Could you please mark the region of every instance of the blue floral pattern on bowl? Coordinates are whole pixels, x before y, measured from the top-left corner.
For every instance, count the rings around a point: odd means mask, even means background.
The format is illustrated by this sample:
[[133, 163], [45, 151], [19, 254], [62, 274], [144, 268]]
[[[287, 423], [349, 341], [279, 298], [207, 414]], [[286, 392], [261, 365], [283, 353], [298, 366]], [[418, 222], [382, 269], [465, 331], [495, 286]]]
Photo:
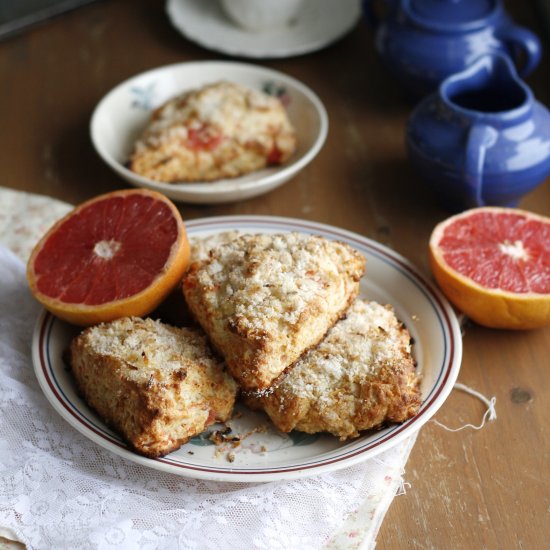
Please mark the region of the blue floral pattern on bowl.
[[267, 94], [271, 96], [279, 98], [281, 102], [284, 106], [288, 106], [291, 101], [291, 97], [287, 90], [287, 88], [283, 85], [278, 84], [274, 81], [266, 81], [262, 86], [262, 91]]
[[133, 97], [131, 104], [133, 108], [149, 111], [153, 109], [155, 93], [156, 82], [152, 82], [145, 86], [133, 86], [129, 89]]

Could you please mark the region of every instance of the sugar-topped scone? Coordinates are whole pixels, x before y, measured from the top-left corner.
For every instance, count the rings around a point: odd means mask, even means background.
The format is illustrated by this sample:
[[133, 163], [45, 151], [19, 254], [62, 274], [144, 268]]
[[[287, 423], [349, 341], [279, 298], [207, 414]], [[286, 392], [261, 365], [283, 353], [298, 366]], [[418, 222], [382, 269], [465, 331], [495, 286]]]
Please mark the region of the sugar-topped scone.
[[210, 181], [243, 175], [270, 165], [277, 165], [286, 162], [296, 149], [296, 133], [280, 100], [261, 91], [230, 82], [222, 81], [185, 92], [169, 100], [154, 111], [147, 127], [135, 146], [129, 162], [129, 168], [138, 174], [157, 181], [168, 182]]
[[214, 357], [201, 330], [177, 328], [149, 319], [124, 318], [86, 329], [72, 341], [70, 349], [70, 363], [78, 388], [89, 405], [130, 443], [138, 453], [151, 457], [163, 456], [177, 448], [215, 422], [229, 420], [235, 401], [237, 386], [231, 377], [224, 372], [223, 364]]
[[251, 408], [264, 410], [280, 431], [289, 432], [294, 429], [308, 433], [329, 432], [343, 440], [359, 436], [360, 431], [379, 426], [385, 422], [403, 422], [417, 413], [420, 406], [419, 378], [411, 352], [410, 336], [408, 330], [397, 320], [391, 307], [372, 302], [356, 300], [343, 319], [336, 324], [318, 346], [305, 353], [288, 372], [284, 374], [263, 395], [246, 397], [245, 401]]
[[250, 390], [266, 388], [307, 349], [317, 344], [351, 304], [359, 289], [359, 281], [365, 269], [363, 256], [347, 244], [316, 236], [293, 233], [243, 235], [210, 251], [208, 258], [192, 263], [183, 281], [183, 290], [188, 306], [226, 362], [229, 370], [241, 387]]
[[196, 236], [189, 239], [190, 245], [190, 262], [207, 259], [209, 254], [210, 250], [233, 240], [242, 234], [237, 230], [231, 230], [200, 237]]

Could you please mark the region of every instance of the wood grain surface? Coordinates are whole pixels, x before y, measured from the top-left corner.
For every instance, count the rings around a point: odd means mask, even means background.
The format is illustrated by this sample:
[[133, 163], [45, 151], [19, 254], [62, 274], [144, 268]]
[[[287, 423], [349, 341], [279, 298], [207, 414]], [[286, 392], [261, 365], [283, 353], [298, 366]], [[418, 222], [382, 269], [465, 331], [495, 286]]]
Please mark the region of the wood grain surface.
[[[432, 422], [423, 427], [406, 468], [407, 494], [394, 499], [378, 537], [378, 549], [508, 548], [539, 549], [547, 547], [550, 536], [550, 422], [550, 328], [528, 332], [495, 331], [467, 323], [464, 333], [464, 358], [459, 380], [488, 396], [495, 396], [498, 419], [479, 431], [465, 430], [451, 434]], [[93, 150], [89, 136], [90, 114], [101, 97], [122, 80], [153, 67], [182, 61], [233, 59], [190, 43], [170, 26], [161, 1], [110, 0], [95, 3], [64, 15], [0, 43], [0, 185], [40, 193], [75, 203], [126, 184], [102, 162]], [[374, 50], [372, 35], [363, 21], [340, 42], [313, 54], [288, 59], [253, 61], [296, 77], [312, 88], [326, 105], [330, 121], [329, 138], [317, 158], [293, 180], [269, 194], [240, 203], [212, 206], [179, 205], [185, 219], [217, 215], [246, 214], [280, 215], [315, 220], [355, 231], [397, 250], [428, 276], [427, 245], [432, 227], [450, 214], [439, 208], [424, 185], [408, 165], [404, 145], [404, 127], [413, 105], [391, 79]], [[470, 396], [455, 390], [435, 418], [451, 427], [480, 422], [484, 405]], [[550, 105], [550, 58], [546, 48], [541, 67], [527, 80], [540, 100]], [[545, 182], [521, 202], [522, 207], [550, 216], [550, 181]], [[529, 2], [518, 1], [507, 4], [516, 20], [539, 33], [537, 15]]]

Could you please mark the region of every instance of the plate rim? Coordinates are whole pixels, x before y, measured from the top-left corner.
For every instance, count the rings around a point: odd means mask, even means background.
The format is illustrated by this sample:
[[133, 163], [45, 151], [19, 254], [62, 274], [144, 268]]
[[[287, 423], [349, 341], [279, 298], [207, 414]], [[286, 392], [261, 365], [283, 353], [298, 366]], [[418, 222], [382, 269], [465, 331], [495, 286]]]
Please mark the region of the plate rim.
[[[253, 59], [280, 59], [300, 56], [315, 52], [327, 47], [341, 39], [357, 25], [361, 18], [360, 0], [349, 0], [350, 5], [357, 4], [356, 11], [350, 13], [349, 17], [336, 32], [327, 37], [317, 39], [292, 48], [281, 48], [276, 51], [257, 48], [253, 50], [241, 47], [237, 44], [231, 45], [220, 45], [207, 40], [199, 33], [192, 32], [192, 27], [182, 27], [177, 19], [178, 15], [175, 11], [183, 9], [177, 4], [185, 4], [190, 0], [166, 0], [165, 10], [172, 25], [180, 34], [189, 40], [210, 51], [214, 51], [228, 55], [236, 56]], [[249, 34], [243, 30], [242, 34]], [[309, 0], [313, 2], [318, 0]], [[234, 28], [239, 31], [238, 27]]]
[[[155, 67], [130, 76], [107, 91], [96, 104], [90, 118], [88, 131], [94, 149], [98, 155], [112, 170], [134, 186], [139, 186], [158, 191], [175, 200], [201, 203], [207, 203], [221, 194], [255, 192], [254, 197], [266, 188], [285, 182], [299, 172], [315, 158], [322, 148], [327, 138], [329, 129], [329, 120], [327, 110], [318, 95], [308, 86], [296, 78], [281, 71], [258, 64], [238, 61], [213, 60], [189, 61], [172, 63]], [[217, 68], [245, 70], [275, 78], [297, 89], [311, 104], [319, 120], [319, 131], [312, 144], [301, 157], [278, 167], [271, 173], [250, 181], [239, 181], [239, 177], [210, 182], [168, 183], [151, 180], [133, 172], [116, 160], [105, 146], [99, 136], [100, 119], [110, 100], [122, 91], [130, 86], [135, 80], [147, 77], [154, 77], [155, 73], [167, 73], [193, 67], [204, 68]], [[229, 189], [220, 189], [223, 185]]]
[[440, 408], [452, 390], [460, 370], [462, 355], [462, 341], [459, 323], [453, 308], [436, 286], [430, 281], [406, 258], [392, 249], [372, 239], [339, 227], [304, 219], [275, 216], [253, 215], [233, 215], [198, 218], [185, 223], [191, 237], [194, 231], [216, 231], [216, 225], [230, 224], [237, 229], [246, 229], [246, 225], [253, 227], [259, 224], [279, 225], [282, 231], [303, 230], [311, 232], [319, 231], [334, 237], [343, 237], [349, 242], [357, 242], [388, 258], [415, 279], [417, 285], [431, 305], [438, 304], [436, 310], [445, 315], [444, 338], [448, 338], [450, 347], [444, 365], [439, 369], [444, 377], [434, 396], [428, 396], [419, 414], [402, 424], [397, 424], [391, 432], [382, 437], [381, 441], [348, 452], [345, 456], [319, 460], [319, 464], [311, 463], [315, 457], [307, 458], [308, 463], [295, 466], [282, 466], [270, 471], [256, 471], [252, 468], [242, 469], [193, 465], [176, 464], [170, 460], [169, 456], [152, 459], [133, 453], [123, 442], [107, 437], [83, 422], [58, 394], [50, 379], [45, 374], [46, 366], [45, 351], [43, 343], [45, 331], [51, 331], [56, 318], [45, 310], [41, 311], [33, 329], [32, 348], [33, 367], [42, 391], [53, 408], [74, 428], [99, 446], [133, 462], [158, 470], [189, 478], [230, 482], [263, 482], [299, 478], [337, 470], [354, 465], [375, 456], [399, 443], [406, 438], [416, 433]]

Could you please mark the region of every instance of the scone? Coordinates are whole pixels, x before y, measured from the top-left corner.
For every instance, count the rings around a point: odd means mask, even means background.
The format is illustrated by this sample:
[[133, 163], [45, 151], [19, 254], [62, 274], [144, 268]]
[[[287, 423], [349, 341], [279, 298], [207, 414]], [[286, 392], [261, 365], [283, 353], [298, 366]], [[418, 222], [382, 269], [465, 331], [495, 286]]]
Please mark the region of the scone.
[[337, 323], [318, 346], [305, 353], [290, 371], [282, 376], [263, 396], [246, 396], [245, 401], [251, 408], [264, 410], [279, 430], [289, 432], [295, 429], [306, 433], [329, 432], [343, 440], [359, 436], [360, 431], [379, 426], [385, 422], [403, 422], [417, 413], [421, 404], [419, 381], [411, 351], [410, 336], [406, 328], [397, 320], [391, 307], [357, 299], [348, 311], [346, 317]]
[[183, 291], [190, 310], [208, 335], [210, 340], [224, 358], [230, 372], [244, 389], [253, 390], [266, 388], [307, 349], [317, 344], [351, 304], [359, 289], [359, 281], [365, 269], [363, 256], [347, 244], [329, 240], [322, 237], [295, 233], [243, 235], [210, 251], [206, 259], [192, 263], [183, 280]]
[[150, 319], [124, 318], [86, 329], [72, 341], [70, 348], [70, 363], [78, 388], [89, 405], [128, 441], [138, 453], [150, 457], [163, 456], [177, 449], [190, 438], [200, 433], [213, 422], [228, 420], [232, 412], [237, 390], [235, 382], [224, 372], [222, 363], [212, 355], [204, 335], [198, 330], [172, 327]]
[[231, 230], [212, 234], [202, 237], [192, 237], [189, 239], [190, 243], [190, 262], [193, 262], [207, 259], [211, 250], [225, 243], [232, 241], [242, 234], [237, 230]]
[[183, 93], [171, 99], [155, 110], [145, 131], [136, 144], [128, 165], [131, 170], [143, 176], [157, 181], [168, 182], [210, 181], [239, 176], [268, 166], [285, 163], [296, 149], [296, 133], [289, 120], [285, 108], [279, 99], [257, 90], [233, 83], [222, 81]]

